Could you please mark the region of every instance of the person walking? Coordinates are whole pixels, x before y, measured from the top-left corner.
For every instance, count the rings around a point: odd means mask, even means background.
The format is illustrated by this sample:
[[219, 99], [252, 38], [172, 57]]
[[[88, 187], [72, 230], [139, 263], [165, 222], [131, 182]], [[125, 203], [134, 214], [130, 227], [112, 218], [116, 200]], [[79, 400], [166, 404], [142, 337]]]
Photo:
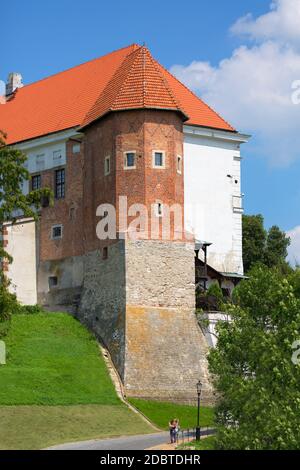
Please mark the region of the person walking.
[[176, 433], [177, 423], [175, 419], [172, 419], [169, 423], [170, 436], [170, 440], [171, 444], [176, 443]]

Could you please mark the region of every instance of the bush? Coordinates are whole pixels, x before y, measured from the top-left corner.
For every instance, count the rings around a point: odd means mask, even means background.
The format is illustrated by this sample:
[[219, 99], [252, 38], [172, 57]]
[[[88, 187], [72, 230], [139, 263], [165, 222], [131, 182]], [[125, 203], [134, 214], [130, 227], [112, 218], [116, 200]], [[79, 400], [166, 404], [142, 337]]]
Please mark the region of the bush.
[[222, 290], [218, 284], [214, 283], [204, 292], [199, 293], [197, 297], [197, 308], [206, 311], [217, 311], [221, 310], [224, 302], [225, 301]]
[[19, 308], [19, 305], [17, 301], [16, 296], [10, 293], [9, 292], [4, 284], [0, 284], [0, 322], [2, 322], [10, 320], [11, 316], [11, 314]]
[[8, 331], [10, 323], [11, 316], [14, 311], [18, 310], [19, 306], [15, 295], [11, 294], [8, 290], [6, 284], [2, 281], [0, 284], [0, 338], [6, 335]]
[[16, 296], [10, 293], [8, 289], [8, 282], [3, 277], [0, 283], [0, 338], [6, 336], [9, 328], [12, 314], [38, 314], [43, 312], [43, 309], [39, 305], [27, 306], [22, 306], [17, 300]]
[[18, 309], [16, 312], [16, 313], [23, 314], [37, 314], [44, 313], [44, 312], [43, 308], [39, 305], [24, 305], [26, 306], [19, 305]]

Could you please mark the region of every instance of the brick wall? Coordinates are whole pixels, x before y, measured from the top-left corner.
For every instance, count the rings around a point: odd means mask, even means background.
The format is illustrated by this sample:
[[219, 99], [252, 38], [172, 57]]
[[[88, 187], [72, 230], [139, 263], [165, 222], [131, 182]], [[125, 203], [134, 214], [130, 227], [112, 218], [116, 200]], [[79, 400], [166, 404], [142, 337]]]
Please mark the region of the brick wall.
[[[183, 219], [183, 171], [180, 175], [176, 170], [177, 155], [183, 156], [183, 139], [181, 118], [174, 112], [162, 111], [139, 110], [115, 113], [111, 114], [89, 127], [85, 133], [85, 155], [86, 163], [84, 173], [84, 191], [83, 198], [84, 202], [85, 232], [85, 252], [100, 248], [110, 242], [102, 242], [97, 239], [95, 230], [97, 223], [100, 219], [96, 217], [96, 209], [100, 204], [109, 203], [116, 206], [117, 224], [117, 231], [123, 232], [123, 223], [119, 224], [119, 196], [127, 196], [128, 208], [133, 204], [143, 204], [148, 208], [148, 212], [150, 216], [150, 205], [158, 201], [170, 205], [176, 203], [182, 205], [182, 221]], [[157, 169], [152, 167], [152, 150], [160, 150], [165, 152], [165, 169]], [[124, 169], [124, 155], [125, 151], [136, 151], [136, 169]], [[104, 176], [104, 161], [106, 156], [111, 156], [111, 175]], [[171, 239], [173, 236], [173, 224], [171, 223]], [[128, 217], [129, 223], [137, 216]]]
[[[65, 172], [65, 198], [56, 200], [55, 198], [53, 207], [42, 208], [42, 215], [39, 230], [40, 261], [56, 260], [74, 256], [82, 255], [84, 250], [83, 237], [83, 208], [82, 204], [83, 182], [84, 145], [81, 144], [81, 153], [73, 153], [73, 149], [74, 141], [71, 140], [66, 143], [66, 161]], [[62, 167], [58, 167], [41, 173], [43, 187], [48, 187], [55, 192], [55, 170]], [[51, 230], [52, 226], [57, 224], [63, 224], [63, 238], [58, 240], [52, 240], [51, 235]]]

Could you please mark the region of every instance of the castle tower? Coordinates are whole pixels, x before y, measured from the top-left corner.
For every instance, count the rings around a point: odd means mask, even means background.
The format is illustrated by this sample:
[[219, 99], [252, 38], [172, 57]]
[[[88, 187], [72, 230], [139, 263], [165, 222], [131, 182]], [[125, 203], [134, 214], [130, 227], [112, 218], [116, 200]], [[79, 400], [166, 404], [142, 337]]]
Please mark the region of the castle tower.
[[[183, 123], [187, 117], [176, 100], [147, 49], [142, 46], [128, 56], [83, 122], [85, 158], [83, 177], [84, 276], [79, 315], [99, 336], [107, 347], [124, 384], [127, 396], [160, 399], [192, 400], [195, 395], [195, 385], [200, 378], [204, 385], [204, 398], [208, 403], [212, 397], [207, 368], [207, 345], [195, 318], [195, 288], [194, 241], [188, 238], [183, 229], [184, 186], [183, 181]], [[104, 223], [110, 221], [115, 211], [116, 216], [109, 239], [102, 236]], [[171, 207], [171, 218], [166, 217]], [[134, 229], [138, 224], [138, 232]]]

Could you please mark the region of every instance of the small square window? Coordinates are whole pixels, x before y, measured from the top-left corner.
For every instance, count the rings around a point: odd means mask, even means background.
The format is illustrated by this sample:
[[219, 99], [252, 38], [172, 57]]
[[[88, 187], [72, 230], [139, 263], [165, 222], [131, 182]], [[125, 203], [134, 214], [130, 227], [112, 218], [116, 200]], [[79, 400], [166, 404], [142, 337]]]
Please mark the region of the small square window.
[[53, 161], [55, 162], [60, 161], [62, 157], [62, 153], [61, 150], [56, 150], [58, 151], [53, 151]]
[[33, 177], [32, 175], [31, 185], [32, 191], [33, 191], [37, 190], [41, 188], [41, 175], [34, 175]]
[[164, 168], [165, 166], [165, 152], [161, 151], [153, 151], [153, 167], [156, 168]]
[[58, 279], [57, 276], [50, 276], [48, 279], [49, 289], [56, 287], [57, 287], [58, 283]]
[[134, 152], [125, 152], [125, 160], [124, 165], [125, 163], [125, 169], [134, 169], [136, 164], [136, 153]]
[[63, 229], [62, 225], [56, 225], [52, 227], [52, 239], [61, 239], [62, 237], [62, 233]]
[[105, 157], [104, 166], [104, 173], [105, 175], [109, 175], [111, 170], [110, 161], [110, 156], [106, 156], [108, 157]]
[[79, 143], [75, 144], [74, 144], [72, 148], [73, 155], [74, 154], [80, 153], [81, 147]]
[[181, 174], [182, 172], [182, 157], [179, 155], [177, 155], [177, 173]]

